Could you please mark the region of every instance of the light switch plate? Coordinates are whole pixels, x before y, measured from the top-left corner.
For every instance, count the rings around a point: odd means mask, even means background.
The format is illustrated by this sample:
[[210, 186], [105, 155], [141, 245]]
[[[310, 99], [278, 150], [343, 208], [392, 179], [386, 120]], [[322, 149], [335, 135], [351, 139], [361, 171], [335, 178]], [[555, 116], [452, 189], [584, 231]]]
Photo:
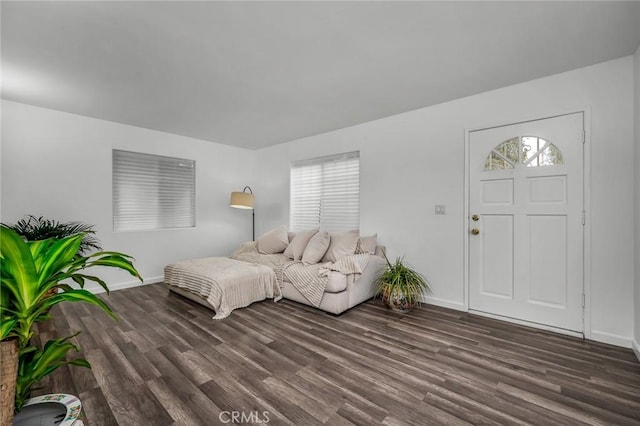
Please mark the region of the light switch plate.
[[446, 213], [446, 207], [445, 205], [437, 204], [435, 206], [435, 214], [438, 215], [445, 215]]

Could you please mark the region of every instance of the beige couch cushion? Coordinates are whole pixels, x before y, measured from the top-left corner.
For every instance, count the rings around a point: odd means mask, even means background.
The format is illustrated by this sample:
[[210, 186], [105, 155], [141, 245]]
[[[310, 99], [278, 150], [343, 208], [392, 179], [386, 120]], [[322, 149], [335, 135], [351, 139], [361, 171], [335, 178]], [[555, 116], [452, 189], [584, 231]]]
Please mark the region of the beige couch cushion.
[[377, 233], [370, 236], [362, 236], [359, 238], [357, 246], [355, 252], [357, 254], [362, 254], [366, 253], [371, 254], [375, 254], [376, 250], [377, 242]]
[[258, 252], [262, 254], [269, 254], [282, 253], [287, 247], [289, 242], [286, 225], [282, 225], [265, 233], [257, 239], [257, 244]]
[[306, 264], [313, 264], [317, 263], [322, 259], [328, 248], [330, 244], [330, 238], [328, 233], [324, 231], [318, 232], [312, 236], [304, 250], [302, 258], [302, 262]]
[[292, 240], [290, 241], [288, 246], [284, 252], [284, 255], [293, 260], [301, 260], [305, 249], [311, 239], [319, 230], [318, 228], [309, 230], [297, 232]]
[[359, 235], [359, 230], [352, 230], [339, 233], [332, 233], [330, 236], [330, 245], [322, 260], [325, 262], [334, 262], [342, 257], [354, 254], [358, 243]]

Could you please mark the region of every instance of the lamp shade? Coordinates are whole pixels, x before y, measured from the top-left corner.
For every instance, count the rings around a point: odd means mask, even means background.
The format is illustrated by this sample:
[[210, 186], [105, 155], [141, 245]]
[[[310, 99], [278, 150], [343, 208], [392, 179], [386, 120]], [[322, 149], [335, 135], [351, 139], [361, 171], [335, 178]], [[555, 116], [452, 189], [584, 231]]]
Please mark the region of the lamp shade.
[[235, 208], [246, 209], [254, 209], [254, 196], [252, 193], [244, 192], [232, 192], [230, 200], [230, 206]]

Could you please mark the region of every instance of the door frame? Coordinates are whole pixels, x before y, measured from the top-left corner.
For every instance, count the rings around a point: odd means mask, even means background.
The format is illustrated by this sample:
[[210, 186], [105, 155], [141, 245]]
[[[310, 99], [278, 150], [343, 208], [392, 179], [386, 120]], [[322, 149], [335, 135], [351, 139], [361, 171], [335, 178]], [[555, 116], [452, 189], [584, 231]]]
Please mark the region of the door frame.
[[[494, 122], [475, 125], [465, 128], [464, 147], [464, 187], [463, 204], [464, 208], [462, 225], [463, 241], [463, 303], [466, 311], [479, 315], [523, 325], [530, 326], [563, 334], [591, 339], [591, 209], [591, 107], [584, 107], [553, 111], [534, 117], [530, 115], [517, 119], [506, 119], [501, 122]], [[470, 136], [472, 132], [518, 124], [533, 121], [538, 121], [561, 116], [574, 114], [583, 113], [584, 144], [583, 157], [583, 209], [585, 213], [585, 224], [583, 228], [583, 288], [584, 296], [583, 319], [583, 333], [572, 332], [567, 330], [506, 317], [471, 310], [469, 296], [470, 291], [469, 262], [469, 231], [470, 209]]]

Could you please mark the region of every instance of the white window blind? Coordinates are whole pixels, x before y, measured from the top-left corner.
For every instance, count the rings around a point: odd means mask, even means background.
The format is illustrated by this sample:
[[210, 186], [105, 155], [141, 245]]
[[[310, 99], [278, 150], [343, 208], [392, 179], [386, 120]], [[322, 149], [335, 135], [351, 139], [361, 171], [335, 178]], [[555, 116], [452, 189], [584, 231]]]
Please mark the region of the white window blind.
[[147, 230], [191, 227], [195, 226], [195, 161], [119, 150], [113, 150], [113, 223], [115, 231]]
[[319, 227], [323, 230], [333, 232], [359, 228], [359, 152], [351, 152], [342, 154], [295, 162], [291, 164], [290, 181], [290, 227], [291, 231], [297, 231]]

